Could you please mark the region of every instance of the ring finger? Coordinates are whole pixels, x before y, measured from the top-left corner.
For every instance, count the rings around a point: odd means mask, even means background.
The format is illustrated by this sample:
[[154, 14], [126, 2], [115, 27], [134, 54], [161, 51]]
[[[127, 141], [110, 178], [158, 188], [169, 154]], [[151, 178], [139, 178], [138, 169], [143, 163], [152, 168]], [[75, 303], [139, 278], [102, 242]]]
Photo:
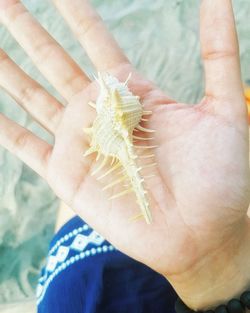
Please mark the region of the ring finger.
[[14, 63], [7, 55], [7, 54], [0, 49], [0, 87], [2, 88], [11, 96], [33, 117], [46, 129], [51, 133], [54, 134], [58, 124], [62, 116], [64, 109], [63, 105], [57, 101], [54, 97], [47, 92], [44, 88], [31, 78]]

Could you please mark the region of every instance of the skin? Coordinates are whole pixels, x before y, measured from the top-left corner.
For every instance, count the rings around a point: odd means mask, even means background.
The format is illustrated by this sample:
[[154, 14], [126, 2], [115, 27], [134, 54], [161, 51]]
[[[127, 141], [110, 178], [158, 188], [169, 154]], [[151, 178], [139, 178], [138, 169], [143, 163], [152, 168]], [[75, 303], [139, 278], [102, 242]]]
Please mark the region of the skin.
[[[122, 81], [132, 72], [129, 87], [133, 93], [140, 96], [144, 109], [153, 111], [149, 121], [140, 124], [156, 130], [155, 137], [148, 145], [159, 145], [154, 151], [155, 161], [148, 159], [140, 161], [145, 165], [156, 161], [158, 166], [142, 170], [143, 175], [154, 173], [156, 177], [146, 179], [145, 184], [149, 194], [153, 222], [148, 226], [142, 218], [131, 223], [131, 216], [140, 213], [133, 193], [111, 201], [109, 197], [121, 190], [119, 186], [104, 192], [100, 189], [116, 178], [111, 175], [100, 181], [90, 175], [96, 166], [95, 155], [82, 158], [89, 145], [88, 136], [82, 131], [82, 127], [90, 127], [95, 117], [95, 110], [87, 104], [90, 100], [95, 101], [98, 94], [98, 87], [95, 82], [91, 82], [84, 72], [41, 27], [30, 15], [18, 0], [0, 0], [0, 20], [25, 50], [41, 72], [63, 97], [67, 103], [65, 107], [22, 71], [4, 52], [0, 51], [0, 86], [8, 93], [47, 130], [54, 136], [56, 143], [52, 146], [0, 113], [0, 144], [14, 154], [46, 180], [56, 194], [61, 199], [90, 225], [121, 251], [149, 266], [166, 277], [186, 304], [195, 309], [208, 309], [238, 295], [250, 285], [248, 260], [250, 255], [249, 241], [250, 229], [247, 213], [249, 202], [249, 175], [248, 152], [249, 146], [247, 114], [241, 79], [238, 46], [231, 0], [201, 0], [201, 49], [205, 72], [206, 84], [205, 94], [200, 103], [192, 105], [177, 103], [134, 69], [114, 40], [95, 11], [87, 0], [53, 0], [56, 6], [71, 28], [98, 71], [108, 71]], [[139, 132], [135, 135], [146, 136]], [[146, 142], [136, 142], [140, 145]]]

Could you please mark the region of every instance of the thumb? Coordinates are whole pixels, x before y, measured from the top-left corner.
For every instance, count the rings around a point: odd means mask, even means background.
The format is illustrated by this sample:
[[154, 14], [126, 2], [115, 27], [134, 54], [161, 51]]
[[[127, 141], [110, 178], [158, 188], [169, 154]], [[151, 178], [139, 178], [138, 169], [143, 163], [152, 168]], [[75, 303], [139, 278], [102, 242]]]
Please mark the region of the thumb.
[[217, 105], [216, 112], [223, 114], [232, 114], [232, 116], [239, 118], [241, 123], [247, 122], [247, 114], [240, 68], [239, 48], [231, 0], [202, 0], [201, 7], [200, 38], [201, 36], [201, 48], [202, 58], [204, 63], [206, 86], [205, 90], [206, 96], [214, 98], [218, 100], [225, 100], [225, 103], [229, 103], [233, 106], [229, 108], [223, 107], [221, 101], [213, 101], [213, 105]]

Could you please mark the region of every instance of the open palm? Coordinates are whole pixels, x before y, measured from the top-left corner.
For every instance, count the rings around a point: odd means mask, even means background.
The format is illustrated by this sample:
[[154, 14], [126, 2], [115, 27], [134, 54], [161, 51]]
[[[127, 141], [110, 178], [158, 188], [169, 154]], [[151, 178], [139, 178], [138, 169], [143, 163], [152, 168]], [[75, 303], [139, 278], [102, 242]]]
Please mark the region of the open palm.
[[[145, 178], [145, 186], [148, 193], [153, 220], [151, 225], [147, 225], [143, 219], [133, 221], [129, 218], [140, 213], [133, 192], [115, 200], [107, 200], [111, 196], [122, 190], [120, 184], [107, 191], [102, 191], [103, 187], [118, 177], [115, 172], [98, 181], [91, 173], [96, 167], [96, 154], [84, 158], [83, 154], [89, 146], [89, 139], [82, 129], [91, 126], [96, 114], [94, 109], [88, 105], [89, 100], [94, 101], [98, 94], [97, 82], [90, 82], [88, 78], [74, 62], [62, 49], [25, 11], [24, 7], [17, 1], [10, 1], [0, 6], [2, 21], [34, 60], [41, 71], [69, 103], [64, 107], [17, 67], [4, 52], [0, 52], [0, 84], [38, 121], [55, 136], [55, 142], [53, 147], [0, 114], [1, 132], [0, 138], [1, 144], [15, 154], [48, 181], [55, 193], [89, 224], [119, 249], [170, 278], [196, 265], [204, 258], [229, 245], [235, 246], [249, 230], [249, 220], [246, 215], [249, 202], [248, 130], [247, 117], [240, 76], [238, 50], [231, 5], [229, 0], [224, 0], [211, 5], [210, 1], [204, 1], [202, 10], [201, 29], [202, 53], [204, 59], [206, 75], [206, 95], [200, 103], [192, 106], [176, 102], [170, 99], [151, 82], [145, 79], [132, 67], [87, 1], [54, 1], [83, 45], [98, 70], [109, 72], [120, 80], [125, 80], [130, 72], [132, 73], [129, 88], [135, 95], [139, 95], [144, 108], [153, 112], [142, 125], [156, 130], [153, 140], [141, 142], [137, 140], [136, 145], [158, 145], [152, 152], [155, 158], [141, 159], [139, 165], [157, 162], [155, 167], [145, 168], [142, 172], [143, 177], [155, 173], [154, 177]], [[31, 28], [37, 35], [33, 42], [30, 35]], [[213, 22], [209, 16], [215, 16]], [[105, 173], [106, 168], [98, 174]], [[32, 105], [36, 101], [36, 108]]]

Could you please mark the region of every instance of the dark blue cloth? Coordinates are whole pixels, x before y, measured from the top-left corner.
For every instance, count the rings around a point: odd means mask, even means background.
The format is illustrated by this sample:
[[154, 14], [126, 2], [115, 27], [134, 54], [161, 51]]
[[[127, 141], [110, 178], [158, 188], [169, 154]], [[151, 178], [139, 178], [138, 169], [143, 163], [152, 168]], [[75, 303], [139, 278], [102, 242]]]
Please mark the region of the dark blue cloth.
[[46, 264], [42, 269], [37, 288], [37, 297], [38, 313], [135, 313], [175, 313], [174, 304], [177, 296], [174, 290], [164, 277], [143, 264], [134, 260], [116, 249], [81, 219], [78, 217], [74, 217], [62, 227], [54, 237], [51, 242]]

